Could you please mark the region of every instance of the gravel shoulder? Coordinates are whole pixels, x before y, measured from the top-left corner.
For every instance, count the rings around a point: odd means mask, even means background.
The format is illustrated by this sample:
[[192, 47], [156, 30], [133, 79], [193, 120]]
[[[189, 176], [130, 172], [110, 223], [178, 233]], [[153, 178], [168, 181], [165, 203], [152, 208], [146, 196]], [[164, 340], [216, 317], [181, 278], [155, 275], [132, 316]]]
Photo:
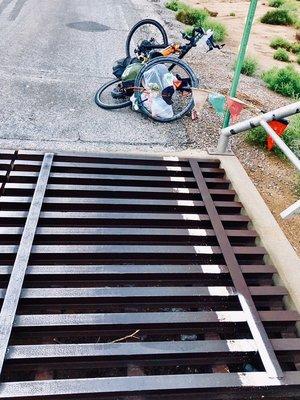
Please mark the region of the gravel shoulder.
[[[300, 215], [284, 222], [278, 214], [297, 200], [296, 189], [296, 172], [290, 164], [263, 150], [246, 144], [242, 135], [232, 140], [232, 149], [238, 158], [255, 185], [290, 242], [300, 256]], [[203, 87], [222, 93], [228, 93], [233, 73], [232, 66], [237, 55], [225, 47], [223, 51], [215, 51], [205, 54], [199, 52], [197, 48], [193, 49], [185, 59], [197, 73]], [[184, 122], [192, 147], [200, 149], [215, 147], [218, 139], [221, 120], [207, 103], [196, 123], [185, 117]], [[237, 97], [244, 100], [253, 105], [259, 110], [271, 110], [288, 104], [292, 101], [267, 89], [262, 81], [256, 77], [242, 76]], [[152, 0], [157, 13], [164, 22], [166, 26], [171, 40], [180, 40], [180, 32], [186, 27], [174, 19], [174, 13], [166, 9], [162, 0]], [[242, 120], [253, 115], [253, 111], [245, 110], [242, 115]]]

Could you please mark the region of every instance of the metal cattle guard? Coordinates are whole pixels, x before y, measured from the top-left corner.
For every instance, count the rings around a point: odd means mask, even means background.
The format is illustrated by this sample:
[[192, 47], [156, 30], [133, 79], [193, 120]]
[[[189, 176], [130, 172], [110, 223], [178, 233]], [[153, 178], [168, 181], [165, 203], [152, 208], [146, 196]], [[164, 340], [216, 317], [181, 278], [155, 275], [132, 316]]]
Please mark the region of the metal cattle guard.
[[284, 298], [288, 293], [285, 287], [274, 285], [275, 267], [265, 263], [266, 250], [257, 244], [257, 235], [236, 196], [218, 159], [195, 159], [171, 157], [153, 157], [100, 154], [96, 155], [60, 153], [55, 155], [36, 152], [2, 150], [0, 154], [0, 181], [2, 185], [0, 200], [0, 352], [1, 360], [0, 399], [56, 400], [85, 399], [197, 400], [204, 397], [208, 400], [256, 400], [293, 399], [300, 394], [300, 339], [297, 335], [296, 324], [300, 319], [299, 312], [285, 309]]

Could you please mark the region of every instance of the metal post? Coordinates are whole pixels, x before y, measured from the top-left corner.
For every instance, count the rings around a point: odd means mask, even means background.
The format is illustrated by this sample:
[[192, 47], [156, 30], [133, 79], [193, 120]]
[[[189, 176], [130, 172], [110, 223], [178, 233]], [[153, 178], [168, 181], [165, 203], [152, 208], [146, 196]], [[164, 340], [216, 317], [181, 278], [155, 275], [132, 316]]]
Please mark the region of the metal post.
[[[258, 0], [252, 0], [249, 7], [248, 14], [246, 22], [240, 47], [236, 65], [233, 79], [229, 95], [232, 97], [236, 97], [237, 89], [239, 82], [241, 71], [245, 57], [247, 47], [252, 26], [254, 18]], [[230, 114], [227, 110], [224, 120], [223, 124], [223, 128], [228, 127], [230, 119]]]

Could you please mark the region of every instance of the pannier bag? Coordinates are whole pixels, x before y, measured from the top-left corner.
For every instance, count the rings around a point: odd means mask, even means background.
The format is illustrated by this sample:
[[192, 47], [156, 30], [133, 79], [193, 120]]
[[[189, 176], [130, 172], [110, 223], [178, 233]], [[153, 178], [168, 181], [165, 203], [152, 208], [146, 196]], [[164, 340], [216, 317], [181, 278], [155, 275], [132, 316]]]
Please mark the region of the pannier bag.
[[120, 79], [127, 66], [130, 65], [131, 61], [132, 61], [131, 57], [125, 57], [127, 58], [120, 59], [116, 61], [113, 67], [113, 73], [115, 77]]

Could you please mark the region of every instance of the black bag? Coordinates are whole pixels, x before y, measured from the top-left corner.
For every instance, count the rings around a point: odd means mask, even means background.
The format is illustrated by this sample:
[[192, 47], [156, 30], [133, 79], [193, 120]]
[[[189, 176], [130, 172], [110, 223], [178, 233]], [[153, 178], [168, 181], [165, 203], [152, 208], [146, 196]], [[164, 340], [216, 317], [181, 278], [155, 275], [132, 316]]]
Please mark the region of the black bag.
[[132, 60], [131, 57], [127, 57], [116, 61], [115, 65], [113, 67], [113, 73], [116, 77], [117, 78], [121, 78], [121, 77], [127, 66], [131, 64]]

